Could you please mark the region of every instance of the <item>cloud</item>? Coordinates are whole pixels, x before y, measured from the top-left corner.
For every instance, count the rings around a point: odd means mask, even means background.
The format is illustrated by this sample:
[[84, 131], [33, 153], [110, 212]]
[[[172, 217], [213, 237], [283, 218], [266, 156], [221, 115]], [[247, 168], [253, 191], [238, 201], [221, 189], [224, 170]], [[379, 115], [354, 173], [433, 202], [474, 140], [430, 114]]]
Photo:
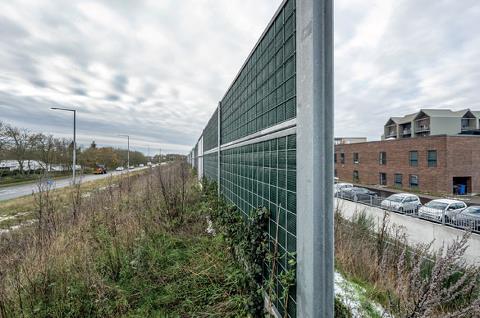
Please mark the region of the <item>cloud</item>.
[[480, 109], [480, 101], [478, 93], [478, 84], [480, 80], [480, 65], [475, 57], [480, 55], [480, 43], [472, 30], [478, 29], [478, 20], [480, 16], [480, 2], [471, 0], [461, 1], [429, 1], [425, 0], [383, 1], [374, 0], [356, 1], [338, 0], [336, 4], [335, 65], [335, 77], [336, 135], [366, 136], [372, 139], [379, 139], [383, 129], [383, 124], [389, 117], [403, 115], [417, 110], [422, 107], [449, 108], [459, 109], [466, 108]]
[[34, 130], [68, 137], [71, 133], [70, 114], [48, 111], [51, 106], [74, 107], [78, 109], [78, 124], [79, 142], [87, 145], [94, 139], [99, 144], [124, 144], [117, 134], [130, 134], [139, 147], [188, 152], [197, 139], [231, 81], [279, 4], [280, 0], [259, 3], [253, 0], [221, 2], [212, 0], [152, 1], [121, 2], [117, 1], [86, 1], [74, 2], [38, 0], [34, 1], [20, 0], [0, 3], [0, 111], [2, 120]]
[[[0, 119], [33, 130], [65, 136], [71, 134], [71, 124], [68, 114], [49, 111], [52, 106], [74, 107], [78, 109], [79, 142], [87, 145], [94, 139], [100, 144], [123, 145], [123, 140], [117, 134], [131, 134], [140, 149], [148, 148], [187, 152], [195, 142], [239, 69], [281, 1], [233, 0], [229, 1], [207, 0], [80, 1], [72, 2], [57, 0], [18, 0], [0, 2]], [[401, 1], [375, 0], [337, 0], [335, 4], [335, 77], [336, 135], [380, 138], [383, 123], [388, 117], [407, 113], [426, 106], [480, 109], [478, 93], [480, 42], [476, 40], [480, 7], [477, 0], [449, 1], [405, 0]]]

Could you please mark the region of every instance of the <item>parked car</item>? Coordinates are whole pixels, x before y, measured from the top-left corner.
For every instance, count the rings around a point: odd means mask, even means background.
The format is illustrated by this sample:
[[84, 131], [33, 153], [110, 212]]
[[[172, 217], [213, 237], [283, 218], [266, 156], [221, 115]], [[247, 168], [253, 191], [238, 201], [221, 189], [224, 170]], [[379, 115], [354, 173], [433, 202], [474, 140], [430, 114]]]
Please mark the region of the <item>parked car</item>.
[[105, 165], [101, 165], [97, 164], [94, 171], [94, 174], [105, 174], [107, 173], [107, 169]]
[[468, 206], [462, 201], [447, 199], [437, 199], [429, 202], [425, 205], [420, 208], [418, 213], [420, 217], [438, 220], [438, 221], [442, 221], [444, 215], [445, 217], [445, 222], [447, 222], [457, 214]]
[[388, 210], [392, 210], [402, 212], [416, 212], [419, 208], [421, 206], [421, 202], [418, 196], [412, 194], [406, 193], [397, 193], [399, 194], [394, 194], [388, 197], [381, 202], [381, 207]]
[[139, 167], [144, 167], [146, 165], [142, 164], [139, 164]]
[[343, 198], [355, 201], [361, 201], [370, 200], [370, 198], [375, 198], [377, 195], [377, 193], [368, 189], [364, 188], [356, 187], [349, 187], [351, 188], [346, 188], [341, 190], [340, 194]]
[[351, 188], [353, 187], [353, 184], [349, 183], [336, 183], [334, 186], [334, 195], [336, 195], [344, 189]]
[[114, 170], [119, 171], [124, 171], [124, 167], [120, 166], [121, 167], [118, 167]]
[[480, 231], [480, 206], [470, 206], [460, 212], [454, 216], [453, 215], [452, 220], [456, 225], [472, 229], [476, 231]]

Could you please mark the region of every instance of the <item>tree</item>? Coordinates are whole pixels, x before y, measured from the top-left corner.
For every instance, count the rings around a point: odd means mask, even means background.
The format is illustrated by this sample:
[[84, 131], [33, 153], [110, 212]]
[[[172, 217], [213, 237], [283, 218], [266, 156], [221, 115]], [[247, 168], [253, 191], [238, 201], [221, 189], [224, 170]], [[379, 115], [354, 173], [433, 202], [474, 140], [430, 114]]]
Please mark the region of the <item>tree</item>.
[[[5, 132], [5, 125], [4, 123], [0, 121], [0, 153], [3, 153], [4, 149], [5, 150], [7, 143], [7, 138]], [[1, 160], [1, 155], [0, 158]]]
[[37, 152], [37, 156], [35, 156], [45, 164], [45, 169], [49, 170], [48, 169], [54, 161], [55, 159], [55, 138], [51, 135], [46, 136], [48, 135], [39, 134], [38, 137]]
[[5, 128], [5, 135], [8, 141], [11, 145], [11, 153], [14, 158], [11, 158], [17, 161], [19, 165], [19, 169], [20, 173], [24, 174], [25, 170], [24, 168], [24, 164], [27, 159], [27, 155], [30, 149], [31, 143], [29, 131], [25, 129], [21, 129], [7, 125]]

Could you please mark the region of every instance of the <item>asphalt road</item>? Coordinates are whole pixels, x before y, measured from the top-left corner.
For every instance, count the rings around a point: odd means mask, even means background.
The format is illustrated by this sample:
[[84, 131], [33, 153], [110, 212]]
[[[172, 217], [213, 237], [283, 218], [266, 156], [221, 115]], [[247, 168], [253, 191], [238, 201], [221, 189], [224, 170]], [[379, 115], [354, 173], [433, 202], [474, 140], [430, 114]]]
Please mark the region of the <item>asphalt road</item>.
[[[31, 182], [33, 183], [19, 185], [15, 186], [15, 185], [8, 187], [0, 188], [0, 201], [12, 199], [23, 196], [30, 195], [34, 192], [38, 191], [37, 182]], [[82, 183], [106, 178], [113, 176], [119, 175], [128, 171], [114, 171], [103, 175], [85, 175], [80, 177]], [[55, 180], [54, 179], [52, 188], [55, 189], [63, 188], [71, 185], [71, 178]], [[144, 167], [142, 168], [136, 168], [129, 171], [134, 171], [143, 170], [149, 167]]]

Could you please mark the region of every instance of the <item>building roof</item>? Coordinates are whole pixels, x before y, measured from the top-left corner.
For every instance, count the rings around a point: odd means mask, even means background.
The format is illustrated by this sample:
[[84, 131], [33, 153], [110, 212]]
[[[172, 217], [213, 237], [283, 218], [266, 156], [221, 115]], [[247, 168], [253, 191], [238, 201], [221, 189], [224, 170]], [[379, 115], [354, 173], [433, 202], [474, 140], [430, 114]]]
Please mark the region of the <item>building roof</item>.
[[390, 117], [385, 126], [390, 125], [390, 121], [396, 124], [403, 124], [411, 122], [417, 118], [420, 114], [424, 114], [430, 117], [443, 117], [460, 118], [470, 111], [475, 117], [480, 118], [480, 111], [472, 111], [469, 109], [464, 109], [456, 111], [453, 111], [449, 109], [421, 109], [417, 112], [400, 117]]
[[408, 123], [414, 120], [418, 113], [418, 112], [415, 113], [406, 115], [400, 118], [397, 123], [399, 124], [403, 124]]
[[475, 117], [480, 118], [480, 111], [470, 111]]
[[421, 109], [419, 113], [422, 112], [428, 116], [431, 117], [463, 117], [469, 110], [470, 109], [465, 109], [457, 111], [453, 111], [449, 109]]

